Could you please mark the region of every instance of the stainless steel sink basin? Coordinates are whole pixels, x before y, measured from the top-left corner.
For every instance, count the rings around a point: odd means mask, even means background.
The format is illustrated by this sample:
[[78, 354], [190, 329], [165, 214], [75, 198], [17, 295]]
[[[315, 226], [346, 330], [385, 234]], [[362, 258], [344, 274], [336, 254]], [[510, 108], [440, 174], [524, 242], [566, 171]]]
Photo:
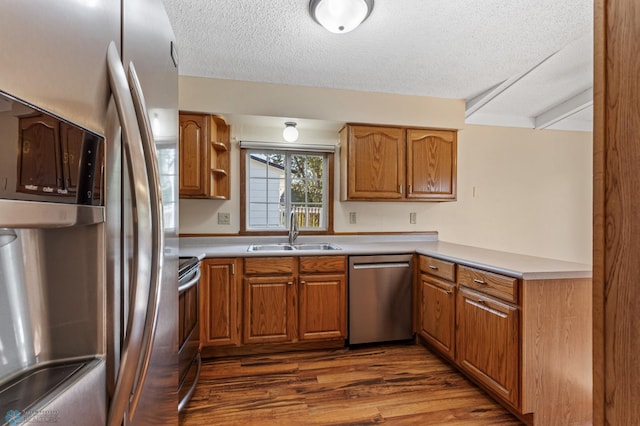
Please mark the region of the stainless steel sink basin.
[[341, 248], [332, 244], [328, 243], [301, 243], [293, 245], [296, 250], [340, 250]]
[[341, 248], [332, 244], [328, 243], [298, 243], [293, 245], [285, 243], [279, 244], [260, 244], [250, 245], [247, 251], [250, 252], [258, 252], [280, 251], [303, 250], [316, 250], [320, 251], [329, 250], [341, 250]]
[[265, 244], [263, 245], [250, 245], [247, 251], [251, 252], [260, 251], [282, 251], [295, 250], [292, 246], [288, 244]]

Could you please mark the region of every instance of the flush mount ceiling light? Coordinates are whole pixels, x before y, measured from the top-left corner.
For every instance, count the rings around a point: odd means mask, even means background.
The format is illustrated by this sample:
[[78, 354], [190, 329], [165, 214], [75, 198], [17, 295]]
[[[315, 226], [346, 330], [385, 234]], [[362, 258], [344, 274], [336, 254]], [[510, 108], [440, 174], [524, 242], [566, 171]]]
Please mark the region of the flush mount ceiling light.
[[309, 6], [309, 10], [313, 19], [329, 31], [333, 33], [346, 33], [351, 31], [361, 24], [369, 15], [373, 8], [374, 0], [311, 0]]
[[285, 128], [283, 131], [283, 138], [288, 142], [293, 142], [297, 141], [299, 134], [299, 133], [296, 127], [297, 123], [295, 122], [285, 122]]

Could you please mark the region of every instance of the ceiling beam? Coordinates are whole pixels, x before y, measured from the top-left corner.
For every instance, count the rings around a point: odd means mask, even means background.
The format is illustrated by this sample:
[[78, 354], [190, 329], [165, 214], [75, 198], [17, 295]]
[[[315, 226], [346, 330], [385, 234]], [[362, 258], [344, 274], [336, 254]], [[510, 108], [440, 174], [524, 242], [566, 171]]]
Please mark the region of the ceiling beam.
[[535, 128], [538, 129], [543, 129], [548, 127], [585, 109], [593, 105], [593, 87], [592, 87], [545, 111], [534, 118]]
[[558, 51], [556, 51], [525, 71], [502, 82], [479, 95], [471, 99], [466, 102], [465, 118], [467, 118], [476, 112], [488, 103], [526, 76], [536, 69], [552, 57], [558, 53]]

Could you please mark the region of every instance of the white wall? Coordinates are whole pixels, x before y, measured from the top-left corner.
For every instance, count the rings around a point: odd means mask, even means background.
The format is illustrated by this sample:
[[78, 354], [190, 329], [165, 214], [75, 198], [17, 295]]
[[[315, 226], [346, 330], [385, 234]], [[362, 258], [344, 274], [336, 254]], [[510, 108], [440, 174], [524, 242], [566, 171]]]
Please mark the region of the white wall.
[[[345, 93], [340, 109], [344, 115], [344, 121], [461, 128], [458, 138], [458, 200], [454, 202], [433, 203], [423, 202], [339, 202], [339, 152], [336, 153], [334, 227], [336, 232], [375, 232], [438, 231], [441, 240], [501, 250], [586, 263], [591, 263], [592, 133], [464, 125], [464, 102], [447, 100], [375, 94], [357, 95], [350, 101], [349, 93]], [[239, 140], [281, 141], [281, 129], [246, 125], [241, 121], [232, 122], [231, 179], [231, 200], [180, 200], [180, 234], [233, 234], [239, 231]], [[208, 107], [208, 85], [227, 87], [219, 80], [180, 78], [181, 109], [217, 113], [225, 112], [255, 114], [251, 95], [243, 108], [238, 89], [244, 86], [238, 82], [231, 82], [225, 93], [233, 99], [230, 112], [224, 110], [224, 101], [217, 98]], [[287, 107], [289, 86], [247, 84], [245, 88], [266, 97], [271, 89], [284, 93], [270, 98], [278, 115], [296, 117], [295, 107]], [[431, 117], [418, 113], [408, 114], [410, 121], [401, 121], [396, 111], [390, 112], [383, 104], [391, 97], [398, 103], [423, 104], [419, 110], [439, 110], [442, 114]], [[337, 130], [309, 130], [300, 128], [300, 142], [338, 144]], [[313, 98], [311, 93], [304, 101], [313, 104], [313, 112], [319, 119], [336, 120], [334, 103], [322, 103], [323, 98]], [[217, 225], [217, 212], [231, 213], [231, 225]], [[417, 213], [417, 225], [409, 224], [409, 212]], [[356, 212], [357, 224], [349, 224], [349, 212]], [[369, 120], [355, 119], [365, 108]], [[204, 82], [204, 89], [196, 90]]]

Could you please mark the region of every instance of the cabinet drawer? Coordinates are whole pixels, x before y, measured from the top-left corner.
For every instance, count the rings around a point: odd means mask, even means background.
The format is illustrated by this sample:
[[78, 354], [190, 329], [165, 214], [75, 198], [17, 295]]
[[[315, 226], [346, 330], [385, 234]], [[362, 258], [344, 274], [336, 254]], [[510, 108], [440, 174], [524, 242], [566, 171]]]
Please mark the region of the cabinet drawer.
[[346, 269], [346, 256], [309, 256], [307, 257], [300, 257], [300, 273], [321, 273], [344, 272]]
[[420, 270], [425, 273], [445, 279], [451, 281], [455, 281], [455, 265], [454, 263], [431, 257], [422, 255], [420, 257]]
[[518, 279], [460, 265], [458, 267], [458, 283], [467, 287], [475, 289], [484, 293], [492, 295], [506, 301], [514, 303], [518, 303]]
[[244, 258], [244, 273], [247, 275], [283, 274], [281, 273], [291, 274], [294, 270], [294, 257], [257, 257], [255, 258]]

